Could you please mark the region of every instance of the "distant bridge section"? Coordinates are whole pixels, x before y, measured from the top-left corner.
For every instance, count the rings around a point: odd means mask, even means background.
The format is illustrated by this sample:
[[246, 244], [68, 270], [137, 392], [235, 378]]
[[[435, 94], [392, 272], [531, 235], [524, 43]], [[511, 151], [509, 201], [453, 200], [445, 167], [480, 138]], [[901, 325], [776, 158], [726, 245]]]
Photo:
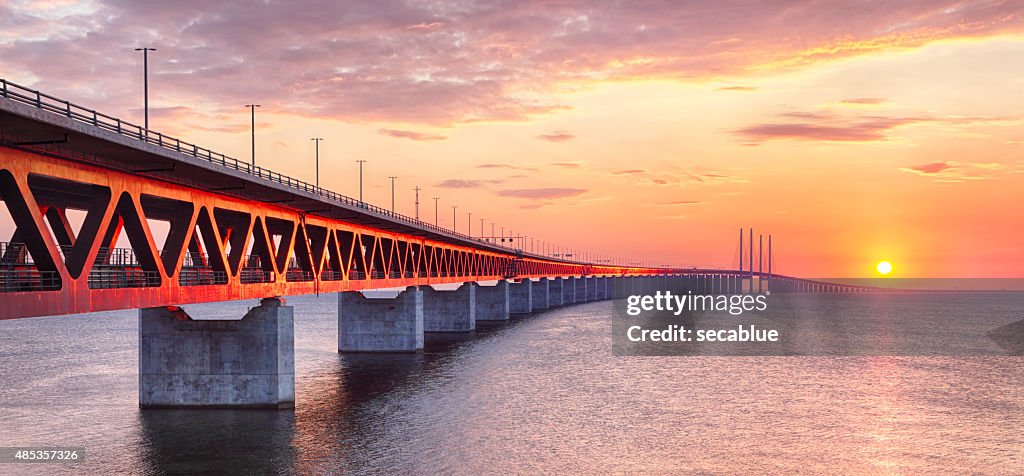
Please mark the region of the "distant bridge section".
[[[538, 255], [489, 243], [385, 210], [0, 79], [0, 198], [16, 225], [11, 239], [0, 244], [0, 319], [139, 308], [139, 404], [143, 407], [294, 407], [294, 314], [281, 296], [333, 292], [337, 295], [339, 352], [422, 352], [426, 335], [437, 332], [473, 332], [478, 321], [504, 321], [542, 309], [667, 290], [708, 294], [775, 292], [850, 292], [870, 289], [772, 275], [769, 237], [769, 273], [737, 270], [683, 269], [612, 265]], [[225, 317], [225, 305], [202, 307], [201, 303], [258, 299], [259, 305]]]
[[[0, 194], [17, 227], [9, 243], [0, 243], [0, 319], [340, 291], [542, 276], [658, 274], [659, 269], [588, 263], [542, 256], [493, 244], [391, 212], [330, 191], [0, 79]], [[84, 213], [84, 221], [77, 233], [70, 226], [68, 210]], [[168, 237], [160, 245], [151, 225], [161, 221]], [[131, 247], [118, 249], [115, 245], [123, 234]]]

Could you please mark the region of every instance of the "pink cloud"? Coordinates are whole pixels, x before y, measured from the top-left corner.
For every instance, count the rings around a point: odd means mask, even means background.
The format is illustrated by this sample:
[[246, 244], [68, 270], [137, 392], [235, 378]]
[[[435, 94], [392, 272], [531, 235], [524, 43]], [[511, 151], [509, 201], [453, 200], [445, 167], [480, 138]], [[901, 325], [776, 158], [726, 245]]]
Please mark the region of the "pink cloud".
[[381, 129], [377, 132], [381, 134], [397, 138], [403, 138], [418, 141], [437, 141], [446, 140], [447, 136], [430, 134], [413, 131], [389, 129]]
[[927, 175], [937, 174], [944, 171], [951, 169], [953, 166], [947, 162], [943, 161], [935, 162], [909, 167], [910, 170]]
[[[1019, 1], [965, 2], [954, 0], [891, 2], [835, 2], [826, 6], [780, 0], [700, 2], [685, 8], [671, 0], [653, 0], [640, 8], [628, 3], [522, 1], [517, 3], [370, 1], [332, 2], [325, 0], [243, 3], [190, 0], [178, 2], [135, 2], [124, 0], [98, 0], [87, 7], [40, 13], [29, 4], [0, 3], [0, 71], [20, 73], [7, 79], [21, 83], [40, 78], [31, 85], [116, 115], [136, 106], [141, 95], [141, 59], [131, 48], [142, 44], [160, 48], [149, 57], [153, 101], [201, 101], [221, 114], [242, 115], [241, 105], [256, 99], [275, 112], [361, 121], [378, 121], [436, 125], [480, 121], [516, 121], [564, 108], [555, 95], [562, 85], [591, 81], [642, 78], [697, 79], [740, 77], [753, 69], [790, 68], [893, 48], [917, 47], [939, 39], [988, 36], [1020, 31], [1024, 7]], [[811, 135], [836, 135], [819, 129]], [[95, 71], [110, 72], [98, 80]], [[739, 92], [743, 85], [724, 88]], [[138, 45], [123, 42], [132, 37]]]
[[498, 184], [502, 183], [502, 180], [481, 180], [459, 179], [450, 179], [437, 183], [435, 186], [442, 188], [479, 188], [487, 185]]
[[543, 134], [536, 136], [537, 139], [552, 142], [562, 142], [570, 140], [575, 138], [575, 135], [569, 133], [564, 131], [558, 131], [548, 134]]
[[531, 199], [550, 200], [552, 199], [574, 197], [585, 193], [589, 190], [576, 188], [530, 188], [526, 189], [510, 189], [498, 191], [497, 194], [500, 196]]
[[903, 117], [868, 116], [840, 116], [829, 113], [791, 112], [780, 115], [786, 119], [794, 119], [798, 121], [756, 124], [732, 131], [743, 139], [745, 144], [752, 144], [772, 140], [863, 142], [886, 140], [889, 132], [898, 127], [911, 124], [928, 123], [937, 123], [957, 125], [1005, 121], [1009, 118], [952, 116], [946, 117], [913, 116]]
[[886, 100], [882, 98], [873, 98], [865, 97], [863, 98], [855, 98], [845, 99], [839, 102], [842, 104], [855, 105], [877, 105], [886, 102]]

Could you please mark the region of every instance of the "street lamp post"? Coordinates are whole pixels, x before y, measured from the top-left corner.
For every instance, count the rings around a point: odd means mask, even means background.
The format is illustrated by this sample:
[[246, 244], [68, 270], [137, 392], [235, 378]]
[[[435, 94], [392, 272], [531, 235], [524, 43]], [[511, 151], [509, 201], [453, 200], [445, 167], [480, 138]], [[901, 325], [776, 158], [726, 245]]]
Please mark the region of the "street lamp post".
[[456, 232], [457, 224], [456, 210], [457, 206], [454, 205], [452, 206], [453, 210], [453, 227], [452, 229], [453, 233]]
[[438, 206], [439, 197], [432, 197], [435, 201], [435, 227], [439, 227], [438, 210], [439, 204]]
[[421, 188], [417, 186], [414, 188], [415, 194], [415, 217], [418, 222], [420, 220], [419, 207], [419, 192]]
[[310, 139], [315, 142], [315, 183], [317, 188], [319, 188], [319, 145], [320, 141], [325, 140], [322, 138], [317, 137]]
[[395, 180], [398, 176], [388, 176], [391, 180], [391, 211], [393, 215], [395, 212]]
[[249, 104], [244, 107], [251, 108], [251, 159], [252, 165], [255, 165], [255, 121], [254, 116], [256, 107], [257, 108], [262, 106], [258, 104]]
[[471, 212], [467, 212], [468, 217], [467, 220], [467, 235], [471, 238], [472, 238], [471, 234], [472, 222], [472, 214]]
[[364, 203], [363, 198], [363, 165], [367, 160], [356, 160], [359, 164], [359, 171], [360, 169], [359, 178], [359, 200], [361, 207]]
[[144, 58], [144, 128], [148, 131], [149, 127], [148, 118], [148, 51], [156, 51], [156, 48], [143, 47], [141, 48], [136, 48], [135, 51], [142, 51]]

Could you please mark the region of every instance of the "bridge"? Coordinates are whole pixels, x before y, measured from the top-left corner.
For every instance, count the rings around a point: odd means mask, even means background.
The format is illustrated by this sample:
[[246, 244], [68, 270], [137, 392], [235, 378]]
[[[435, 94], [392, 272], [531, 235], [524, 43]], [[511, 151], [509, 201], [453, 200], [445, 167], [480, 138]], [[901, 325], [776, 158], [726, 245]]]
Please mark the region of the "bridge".
[[[590, 262], [528, 251], [509, 243], [465, 235], [387, 210], [19, 85], [0, 78], [0, 196], [15, 227], [10, 239], [0, 244], [0, 320], [126, 309], [140, 309], [140, 405], [144, 407], [287, 407], [294, 404], [293, 313], [280, 296], [338, 293], [339, 352], [414, 352], [423, 348], [424, 332], [471, 332], [478, 321], [497, 321], [551, 307], [669, 289], [706, 293], [796, 292], [863, 292], [875, 289], [774, 275], [770, 269], [754, 271], [752, 237], [747, 270], [736, 270], [656, 267]], [[202, 304], [256, 299], [261, 303], [234, 316], [202, 316], [211, 308]]]

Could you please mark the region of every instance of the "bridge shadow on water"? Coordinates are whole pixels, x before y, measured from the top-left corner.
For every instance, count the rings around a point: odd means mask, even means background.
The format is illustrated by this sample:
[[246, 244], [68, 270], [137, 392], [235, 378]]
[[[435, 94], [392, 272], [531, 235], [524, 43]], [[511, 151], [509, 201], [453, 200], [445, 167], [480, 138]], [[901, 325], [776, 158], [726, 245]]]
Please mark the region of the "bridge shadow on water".
[[[480, 322], [476, 331], [465, 333], [427, 333], [423, 352], [412, 354], [341, 354], [318, 363], [311, 370], [299, 366], [296, 381], [296, 406], [294, 410], [218, 409], [165, 409], [140, 411], [138, 415], [140, 431], [139, 459], [145, 463], [147, 474], [259, 474], [347, 472], [360, 468], [359, 461], [367, 459], [381, 432], [380, 423], [396, 401], [429, 385], [440, 375], [450, 372], [449, 365], [465, 347], [516, 327], [523, 318], [515, 318], [506, 322]], [[297, 359], [303, 358], [297, 348]]]

